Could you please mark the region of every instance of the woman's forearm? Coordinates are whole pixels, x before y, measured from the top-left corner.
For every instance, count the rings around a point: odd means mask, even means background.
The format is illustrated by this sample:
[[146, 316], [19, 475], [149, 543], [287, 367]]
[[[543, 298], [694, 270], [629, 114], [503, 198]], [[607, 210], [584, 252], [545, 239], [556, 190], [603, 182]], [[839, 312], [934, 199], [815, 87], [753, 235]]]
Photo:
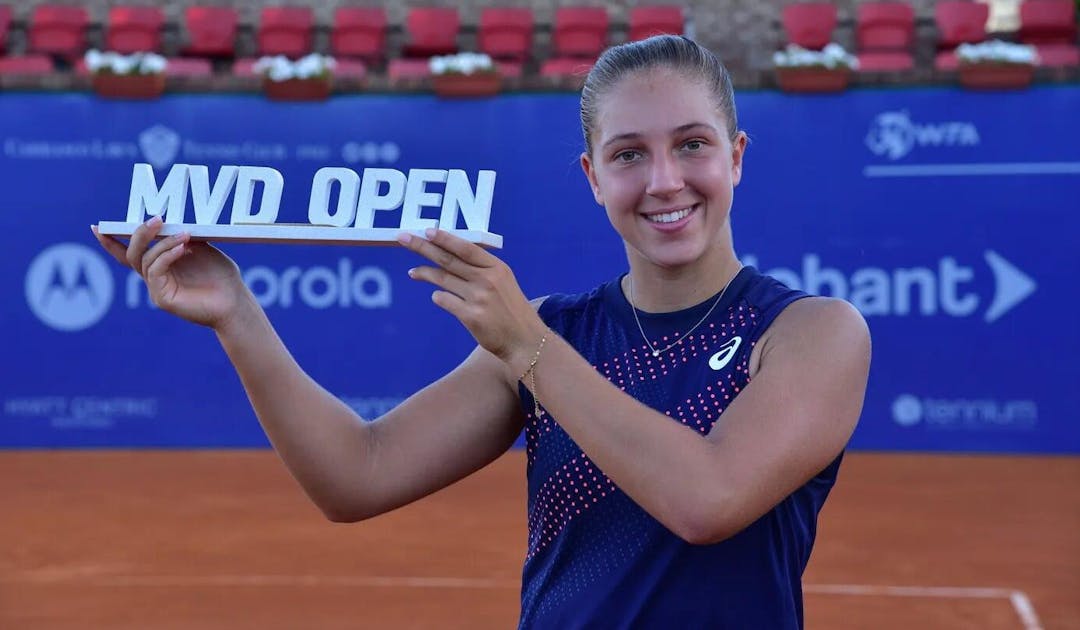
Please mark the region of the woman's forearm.
[[356, 499], [356, 487], [363, 484], [363, 464], [369, 444], [369, 428], [353, 411], [310, 378], [296, 362], [279, 337], [262, 309], [251, 300], [235, 317], [216, 331], [220, 342], [238, 374], [252, 406], [268, 438], [291, 472], [316, 504], [332, 519]]

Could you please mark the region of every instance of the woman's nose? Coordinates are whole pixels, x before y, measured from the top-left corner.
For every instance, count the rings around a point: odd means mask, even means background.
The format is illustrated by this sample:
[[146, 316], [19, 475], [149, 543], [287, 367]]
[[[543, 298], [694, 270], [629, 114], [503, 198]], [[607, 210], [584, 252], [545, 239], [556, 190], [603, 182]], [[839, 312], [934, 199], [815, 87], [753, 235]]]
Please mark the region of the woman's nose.
[[653, 161], [649, 174], [649, 179], [646, 190], [647, 194], [660, 197], [669, 196], [682, 190], [684, 183], [680, 167], [677, 160], [666, 154]]

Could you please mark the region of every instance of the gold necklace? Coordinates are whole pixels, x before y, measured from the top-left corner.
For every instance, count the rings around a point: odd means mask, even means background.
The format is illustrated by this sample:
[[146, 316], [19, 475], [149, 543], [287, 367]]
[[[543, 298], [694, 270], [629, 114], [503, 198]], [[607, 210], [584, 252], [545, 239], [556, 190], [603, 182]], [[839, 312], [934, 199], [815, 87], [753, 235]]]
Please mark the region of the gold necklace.
[[632, 273], [629, 278], [629, 299], [635, 321], [640, 332], [647, 345], [651, 351], [653, 357], [657, 357], [661, 354], [666, 352], [680, 343], [705, 321], [706, 321], [722, 299], [728, 287], [738, 274], [738, 270], [729, 280], [725, 285], [712, 305], [703, 317], [692, 327], [687, 332], [680, 336], [678, 340], [659, 350], [653, 346], [644, 332], [638, 316], [636, 307], [634, 303], [634, 291]]

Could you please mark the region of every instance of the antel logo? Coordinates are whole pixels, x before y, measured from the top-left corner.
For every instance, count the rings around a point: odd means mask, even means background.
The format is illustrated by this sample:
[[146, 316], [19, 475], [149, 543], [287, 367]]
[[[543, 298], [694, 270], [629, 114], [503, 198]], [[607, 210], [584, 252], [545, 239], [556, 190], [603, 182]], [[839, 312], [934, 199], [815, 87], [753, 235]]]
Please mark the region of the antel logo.
[[95, 324], [104, 316], [111, 306], [114, 292], [114, 280], [107, 264], [95, 251], [84, 245], [73, 243], [61, 243], [49, 247], [38, 254], [29, 265], [25, 281], [25, 296], [30, 309], [44, 324], [57, 330], [68, 332], [82, 330]]

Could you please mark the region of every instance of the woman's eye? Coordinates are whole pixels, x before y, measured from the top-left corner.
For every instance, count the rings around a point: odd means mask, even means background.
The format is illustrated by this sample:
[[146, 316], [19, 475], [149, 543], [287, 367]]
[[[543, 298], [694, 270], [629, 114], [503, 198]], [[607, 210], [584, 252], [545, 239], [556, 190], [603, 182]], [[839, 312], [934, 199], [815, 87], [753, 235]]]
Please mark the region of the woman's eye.
[[637, 151], [623, 151], [615, 155], [615, 160], [618, 162], [628, 163], [633, 161], [638, 158], [639, 154]]
[[701, 140], [691, 140], [683, 144], [684, 148], [690, 151], [697, 151], [703, 148], [704, 144]]

